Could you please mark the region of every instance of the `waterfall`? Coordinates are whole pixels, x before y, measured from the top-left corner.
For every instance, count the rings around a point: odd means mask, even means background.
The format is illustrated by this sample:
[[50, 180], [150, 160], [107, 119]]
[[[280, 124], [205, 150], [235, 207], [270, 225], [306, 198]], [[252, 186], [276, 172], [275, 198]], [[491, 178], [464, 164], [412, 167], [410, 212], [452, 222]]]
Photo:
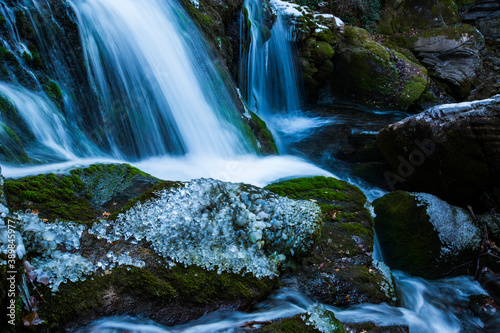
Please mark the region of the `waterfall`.
[[180, 5], [174, 1], [148, 0], [139, 1], [129, 0], [71, 0], [77, 15], [84, 49], [90, 75], [101, 97], [102, 116], [105, 121], [106, 132], [116, 157], [125, 156], [145, 157], [167, 155], [228, 156], [251, 151], [239, 127], [240, 115], [212, 60], [206, 52], [206, 46], [199, 32]]
[[250, 32], [251, 39], [248, 53], [242, 62], [242, 67], [244, 81], [243, 86], [245, 96], [249, 107], [263, 117], [275, 114], [287, 114], [300, 111], [302, 97], [300, 85], [300, 71], [297, 64], [296, 51], [292, 42], [287, 39], [288, 29], [280, 12], [276, 10], [276, 20], [269, 32], [270, 14], [263, 6], [263, 0], [246, 0], [244, 5], [248, 14], [248, 18], [251, 23]]
[[83, 134], [78, 128], [73, 126], [66, 121], [55, 104], [44, 95], [40, 93], [34, 93], [22, 87], [8, 84], [0, 82], [0, 95], [8, 99], [13, 105], [36, 139], [36, 143], [34, 147], [33, 155], [38, 156], [45, 156], [48, 160], [67, 159], [74, 159], [78, 156], [99, 155], [99, 151]]

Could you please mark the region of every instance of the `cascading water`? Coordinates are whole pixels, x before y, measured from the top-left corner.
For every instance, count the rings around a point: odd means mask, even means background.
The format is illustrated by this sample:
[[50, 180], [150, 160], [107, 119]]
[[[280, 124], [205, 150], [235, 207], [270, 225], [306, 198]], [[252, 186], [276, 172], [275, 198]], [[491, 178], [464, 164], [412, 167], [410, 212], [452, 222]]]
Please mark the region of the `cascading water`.
[[251, 151], [238, 127], [239, 116], [235, 105], [206, 50], [206, 46], [195, 26], [177, 2], [168, 2], [157, 0], [134, 1], [130, 0], [72, 0], [79, 21], [86, 58], [101, 99], [108, 139], [114, 147], [116, 156], [122, 156], [124, 149], [128, 155], [143, 157], [171, 154], [191, 154], [197, 156], [230, 156]]
[[[248, 54], [242, 60], [243, 80], [243, 89], [249, 107], [265, 117], [275, 114], [288, 114], [301, 110], [302, 96], [299, 83], [300, 73], [297, 64], [296, 54], [292, 42], [288, 39], [289, 31], [280, 12], [276, 11], [276, 20], [273, 25], [269, 10], [264, 9], [262, 0], [246, 0], [245, 5], [251, 25], [249, 33], [251, 37]], [[272, 25], [271, 30], [267, 27]]]
[[[485, 292], [477, 283], [466, 277], [461, 277], [429, 282], [422, 279], [416, 279], [399, 272], [393, 272], [399, 288], [405, 289], [405, 295], [402, 301], [404, 307], [394, 307], [384, 304], [362, 304], [343, 309], [325, 305], [326, 309], [332, 311], [339, 320], [346, 323], [354, 323], [373, 322], [380, 326], [408, 325], [411, 333], [429, 333], [494, 332], [496, 322], [490, 327], [482, 324], [467, 311], [468, 296]], [[80, 333], [101, 332], [121, 332], [125, 330], [141, 333], [162, 332], [160, 333], [177, 332], [189, 333], [200, 332], [238, 332], [246, 323], [255, 322], [266, 322], [288, 317], [314, 310], [314, 302], [293, 288], [283, 288], [261, 305], [257, 306], [254, 312], [249, 313], [222, 311], [211, 314], [187, 324], [173, 327], [162, 327], [148, 321], [131, 318], [117, 317], [99, 321], [79, 331]]]
[[43, 95], [32, 92], [19, 86], [15, 86], [4, 83], [0, 83], [0, 95], [5, 97], [11, 102], [34, 136], [36, 140], [32, 157], [42, 155], [51, 160], [57, 160], [74, 159], [78, 156], [99, 155], [99, 150], [82, 134], [80, 130], [65, 120], [55, 104]]
[[279, 8], [266, 8], [274, 5], [273, 1], [269, 3], [261, 0], [246, 0], [244, 4], [250, 25], [249, 31], [245, 31], [245, 26], [243, 26], [242, 39], [249, 34], [248, 52], [243, 55], [241, 61], [241, 70], [243, 74], [241, 84], [248, 107], [266, 121], [274, 135], [281, 152], [286, 151], [288, 141], [296, 141], [309, 135], [312, 129], [322, 126], [331, 121], [323, 119], [306, 117], [302, 111], [304, 97], [301, 86], [302, 78], [301, 71], [294, 42], [294, 35], [286, 22]]

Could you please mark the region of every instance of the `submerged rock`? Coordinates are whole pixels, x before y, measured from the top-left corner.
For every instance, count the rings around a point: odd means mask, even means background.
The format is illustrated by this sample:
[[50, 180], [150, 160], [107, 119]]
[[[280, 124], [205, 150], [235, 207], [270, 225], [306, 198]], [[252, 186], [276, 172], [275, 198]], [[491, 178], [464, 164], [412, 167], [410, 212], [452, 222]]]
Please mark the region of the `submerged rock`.
[[323, 303], [339, 306], [355, 304], [364, 302], [377, 303], [395, 303], [396, 299], [393, 287], [391, 274], [386, 266], [373, 260], [372, 256], [374, 242], [373, 221], [369, 211], [365, 208], [366, 198], [358, 188], [343, 181], [332, 178], [319, 177], [288, 180], [265, 187], [276, 193], [296, 199], [306, 199], [318, 202], [322, 211], [323, 225], [319, 242], [310, 253], [302, 258], [291, 263], [283, 277], [289, 277], [297, 281], [299, 287], [315, 299]]
[[454, 275], [466, 273], [469, 265], [473, 267], [480, 251], [480, 247], [483, 235], [481, 230], [468, 212], [461, 208], [452, 206], [432, 195], [424, 193], [409, 193], [401, 191], [396, 191], [372, 202], [376, 212], [375, 223], [375, 228], [383, 250], [386, 263], [393, 269], [401, 270], [414, 275], [429, 278], [438, 278], [449, 274]]

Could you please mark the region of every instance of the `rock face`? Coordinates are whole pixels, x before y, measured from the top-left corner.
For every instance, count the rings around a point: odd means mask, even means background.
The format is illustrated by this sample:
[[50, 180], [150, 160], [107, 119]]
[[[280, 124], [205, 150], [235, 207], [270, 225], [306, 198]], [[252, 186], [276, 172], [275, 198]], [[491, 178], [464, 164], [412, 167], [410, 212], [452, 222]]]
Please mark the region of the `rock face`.
[[476, 211], [483, 211], [490, 207], [495, 207], [500, 200], [498, 193], [500, 184], [500, 140], [497, 133], [500, 126], [500, 94], [490, 99], [473, 102], [443, 105], [432, 108], [422, 113], [386, 127], [377, 135], [377, 145], [390, 169], [384, 175], [390, 188], [432, 193], [452, 204], [464, 207], [471, 204]]
[[500, 5], [498, 1], [492, 0], [488, 0], [486, 1], [481, 1], [469, 7], [463, 15], [462, 18], [463, 21], [475, 25], [478, 29], [486, 38], [491, 39], [498, 42], [500, 41]]
[[464, 209], [452, 206], [432, 195], [423, 193], [409, 193], [399, 191], [388, 194], [372, 203], [376, 212], [375, 228], [381, 244], [386, 262], [393, 269], [402, 270], [411, 274], [428, 278], [438, 278], [448, 274], [457, 275], [466, 271], [463, 265], [474, 259], [478, 253], [482, 237], [480, 228], [476, 226], [471, 216]]
[[366, 30], [359, 28], [346, 26], [344, 37], [340, 43], [334, 59], [334, 65], [335, 69], [331, 80], [333, 89], [339, 96], [365, 104], [370, 104], [374, 106], [384, 106], [405, 110], [412, 105], [422, 96], [428, 85], [427, 70], [423, 67], [409, 60], [402, 54], [383, 46], [371, 39]]
[[364, 302], [377, 303], [387, 302], [393, 305], [396, 300], [390, 273], [382, 265], [372, 260], [374, 235], [373, 230], [373, 221], [369, 212], [364, 206], [367, 199], [359, 189], [345, 182], [333, 178], [315, 177], [311, 178], [295, 179], [269, 185], [265, 188], [281, 195], [285, 195], [291, 198], [312, 200], [318, 202], [322, 211], [323, 225], [319, 242], [315, 248], [307, 255], [288, 269], [284, 275], [297, 281], [302, 290], [306, 291], [311, 297], [320, 302], [337, 306], [342, 306], [356, 304]]
[[475, 84], [477, 79], [477, 72], [481, 65], [480, 51], [484, 46], [484, 38], [474, 27], [466, 25], [458, 25], [450, 27], [434, 29], [426, 32], [418, 37], [410, 48], [421, 60], [423, 64], [432, 71], [432, 75], [439, 81], [444, 82], [447, 86], [449, 93], [457, 98], [462, 99], [468, 95]]

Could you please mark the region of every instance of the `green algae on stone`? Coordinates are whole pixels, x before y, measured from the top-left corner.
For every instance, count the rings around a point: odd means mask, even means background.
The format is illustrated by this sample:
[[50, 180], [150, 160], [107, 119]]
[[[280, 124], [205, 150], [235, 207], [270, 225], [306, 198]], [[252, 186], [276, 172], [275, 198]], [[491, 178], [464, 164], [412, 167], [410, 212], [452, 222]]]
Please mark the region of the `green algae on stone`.
[[[164, 323], [180, 322], [200, 316], [207, 310], [214, 311], [222, 304], [245, 308], [266, 297], [271, 291], [279, 286], [279, 280], [265, 278], [260, 280], [249, 275], [241, 276], [237, 274], [224, 273], [218, 274], [214, 271], [207, 271], [195, 266], [166, 268], [158, 265], [144, 268], [122, 266], [106, 272], [99, 272], [87, 277], [85, 281], [69, 282], [61, 285], [58, 292], [53, 295], [48, 287], [38, 286], [47, 302], [40, 304], [39, 316], [46, 321], [42, 326], [49, 331], [63, 329], [72, 323], [86, 324], [102, 316], [119, 314], [146, 317]], [[185, 312], [181, 316], [179, 311]]]
[[255, 138], [260, 145], [258, 148], [262, 155], [275, 155], [279, 153], [273, 136], [266, 124], [258, 115], [251, 111], [249, 111], [251, 118], [249, 122], [249, 125], [253, 134], [251, 137], [255, 137]]
[[320, 206], [324, 223], [316, 247], [307, 255], [291, 266], [291, 273], [286, 273], [298, 277], [299, 283], [319, 300], [324, 303], [341, 306], [366, 302], [378, 303], [385, 302], [394, 304], [396, 299], [392, 285], [392, 278], [384, 276], [373, 264], [371, 256], [374, 241], [373, 220], [370, 213], [365, 207], [366, 201], [365, 195], [356, 187], [338, 179], [319, 176], [317, 177], [293, 179], [268, 185], [266, 189], [290, 198], [316, 201]]

